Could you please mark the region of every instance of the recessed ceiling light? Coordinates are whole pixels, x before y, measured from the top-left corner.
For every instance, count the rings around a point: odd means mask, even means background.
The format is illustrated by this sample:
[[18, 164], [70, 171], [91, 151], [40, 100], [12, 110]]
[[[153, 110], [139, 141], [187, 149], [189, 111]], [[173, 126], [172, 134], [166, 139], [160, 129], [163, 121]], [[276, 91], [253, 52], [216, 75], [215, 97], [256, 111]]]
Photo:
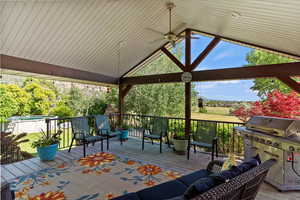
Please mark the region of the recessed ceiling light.
[[231, 14], [232, 18], [237, 19], [241, 17], [241, 13], [237, 12], [238, 11], [233, 11]]

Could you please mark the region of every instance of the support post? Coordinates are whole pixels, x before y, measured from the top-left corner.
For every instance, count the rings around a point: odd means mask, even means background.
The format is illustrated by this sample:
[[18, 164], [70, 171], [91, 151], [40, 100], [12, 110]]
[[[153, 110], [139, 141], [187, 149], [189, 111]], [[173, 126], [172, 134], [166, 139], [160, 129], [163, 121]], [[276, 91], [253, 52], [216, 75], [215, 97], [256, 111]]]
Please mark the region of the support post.
[[124, 111], [124, 108], [125, 98], [128, 93], [132, 87], [132, 85], [124, 85], [120, 84], [119, 87], [119, 103], [118, 107], [119, 113], [119, 125], [123, 124], [122, 123]]
[[[187, 137], [190, 133], [191, 119], [191, 82], [187, 83], [185, 83], [185, 134]], [[189, 29], [186, 30], [185, 49], [185, 72], [190, 72], [191, 70], [191, 30]]]

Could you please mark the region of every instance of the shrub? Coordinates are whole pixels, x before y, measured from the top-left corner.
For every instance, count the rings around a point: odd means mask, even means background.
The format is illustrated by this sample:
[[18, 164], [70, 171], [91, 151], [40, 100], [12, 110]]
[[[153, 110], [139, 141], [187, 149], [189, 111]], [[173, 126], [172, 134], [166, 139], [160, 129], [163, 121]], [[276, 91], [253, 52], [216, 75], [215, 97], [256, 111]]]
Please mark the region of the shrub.
[[32, 147], [35, 148], [39, 147], [43, 147], [55, 144], [58, 144], [61, 138], [60, 139], [60, 135], [62, 132], [60, 129], [58, 132], [53, 135], [54, 136], [48, 137], [43, 131], [42, 133], [42, 137], [38, 140], [32, 143]]
[[70, 117], [75, 115], [75, 113], [68, 105], [64, 104], [60, 104], [56, 106], [56, 107], [52, 109], [51, 114], [52, 115], [57, 116], [61, 118], [66, 117]]
[[10, 132], [1, 132], [1, 156], [0, 163], [2, 164], [6, 164], [22, 160], [27, 159], [32, 157], [32, 155], [27, 152], [21, 150], [21, 149], [19, 145], [22, 143], [28, 142], [30, 140], [24, 138], [28, 134], [24, 133], [20, 134], [16, 136], [17, 135], [14, 135]]

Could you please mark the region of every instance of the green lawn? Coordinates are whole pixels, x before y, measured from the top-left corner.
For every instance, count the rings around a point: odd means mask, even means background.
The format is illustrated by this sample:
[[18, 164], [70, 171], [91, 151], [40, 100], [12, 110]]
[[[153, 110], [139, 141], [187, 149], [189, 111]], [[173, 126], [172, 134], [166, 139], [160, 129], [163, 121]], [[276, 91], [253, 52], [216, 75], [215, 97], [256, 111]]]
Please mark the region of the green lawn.
[[226, 107], [205, 107], [207, 111], [207, 114], [212, 114], [225, 115], [229, 115], [230, 113], [230, 108]]
[[192, 113], [192, 119], [209, 120], [218, 121], [235, 122], [241, 122], [237, 117], [229, 115], [230, 111], [230, 108], [226, 107], [205, 107], [205, 108], [207, 111], [207, 113], [203, 113], [195, 112]]
[[32, 142], [38, 140], [40, 137], [42, 133], [30, 133], [23, 139], [29, 139], [29, 142], [21, 143], [20, 146], [22, 151], [25, 151], [34, 155], [36, 154], [36, 149], [31, 147]]

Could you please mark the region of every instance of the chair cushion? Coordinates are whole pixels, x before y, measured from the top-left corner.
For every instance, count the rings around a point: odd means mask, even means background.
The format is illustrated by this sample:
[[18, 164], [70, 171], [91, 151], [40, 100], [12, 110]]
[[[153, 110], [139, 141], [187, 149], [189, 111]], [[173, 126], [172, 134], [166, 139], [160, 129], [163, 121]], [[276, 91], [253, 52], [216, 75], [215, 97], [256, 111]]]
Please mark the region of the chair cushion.
[[208, 171], [203, 169], [204, 170], [199, 170], [190, 174], [180, 177], [177, 180], [179, 181], [186, 185], [188, 187], [192, 184], [199, 179], [204, 178], [202, 177], [206, 177], [210, 174], [212, 174]]
[[148, 134], [145, 134], [144, 137], [155, 139], [160, 139], [160, 135], [150, 134], [152, 135]]
[[187, 188], [182, 182], [175, 180], [167, 182], [148, 188], [147, 188], [137, 192], [137, 194], [141, 200], [152, 200], [167, 199], [176, 197], [181, 195], [185, 192]]
[[211, 176], [215, 177], [216, 179], [220, 181], [225, 182], [255, 167], [259, 165], [261, 162], [259, 155], [257, 155], [249, 160], [244, 162], [238, 166], [233, 166], [228, 170], [220, 171], [222, 172], [210, 175]]
[[[100, 136], [96, 135], [98, 136], [89, 135], [85, 135], [85, 140], [88, 142], [99, 141], [103, 139], [103, 136]], [[77, 140], [83, 140], [84, 136], [83, 138], [83, 135], [81, 135], [77, 134], [76, 137]]]
[[232, 166], [231, 169], [222, 171], [218, 173], [211, 174], [210, 177], [212, 177], [216, 180], [217, 180], [222, 183], [226, 182], [231, 179], [243, 173], [242, 172], [242, 171], [235, 166]]
[[243, 173], [249, 170], [254, 167], [259, 166], [257, 165], [261, 164], [261, 161], [259, 156], [258, 154], [254, 157], [253, 157], [249, 160], [244, 162], [238, 166], [236, 167]]
[[218, 182], [212, 177], [208, 177], [210, 176], [202, 178], [201, 178], [188, 187], [189, 188], [185, 191], [184, 196], [186, 199], [190, 199], [196, 197], [196, 196], [205, 192], [216, 186]]
[[201, 147], [212, 148], [212, 144], [205, 143], [196, 141], [191, 141], [192, 146], [193, 145], [196, 145]]
[[[121, 134], [121, 132], [119, 131], [112, 131], [108, 133], [109, 137], [115, 137]], [[107, 136], [107, 133], [103, 132], [105, 133], [102, 133], [103, 136]]]
[[127, 193], [127, 194], [111, 199], [113, 200], [140, 200], [137, 194], [135, 193]]

